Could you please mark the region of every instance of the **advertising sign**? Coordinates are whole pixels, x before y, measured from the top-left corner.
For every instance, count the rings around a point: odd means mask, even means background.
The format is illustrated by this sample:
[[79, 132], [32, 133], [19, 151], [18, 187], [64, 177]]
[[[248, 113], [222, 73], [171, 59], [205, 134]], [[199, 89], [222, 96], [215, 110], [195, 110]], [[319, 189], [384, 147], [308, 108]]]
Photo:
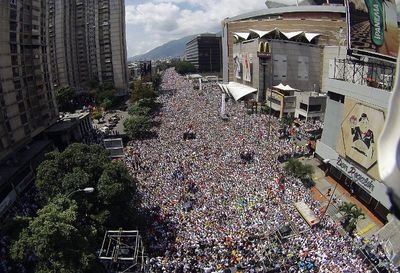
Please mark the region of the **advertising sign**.
[[347, 5], [348, 39], [349, 49], [361, 54], [372, 55], [393, 59], [397, 58], [399, 46], [397, 16], [395, 0], [348, 0]]

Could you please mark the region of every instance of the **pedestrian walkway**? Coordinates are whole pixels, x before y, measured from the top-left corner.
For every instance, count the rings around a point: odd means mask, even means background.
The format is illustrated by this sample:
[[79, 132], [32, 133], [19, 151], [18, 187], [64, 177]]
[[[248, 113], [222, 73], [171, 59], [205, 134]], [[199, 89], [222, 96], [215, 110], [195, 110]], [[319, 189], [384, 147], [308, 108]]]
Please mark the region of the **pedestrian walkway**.
[[[321, 163], [318, 159], [314, 158], [311, 159], [303, 158], [301, 160], [310, 165], [314, 166], [314, 172], [313, 179], [316, 184], [312, 190], [314, 198], [326, 206], [329, 204], [328, 214], [337, 221], [340, 217], [340, 213], [338, 216], [338, 206], [340, 202], [349, 202], [353, 203], [358, 207], [362, 209], [365, 215], [365, 219], [359, 219], [357, 226], [357, 233], [361, 236], [366, 237], [370, 237], [385, 225], [365, 206], [342, 187], [333, 177], [325, 176], [325, 172], [319, 167]], [[329, 188], [332, 195], [334, 191], [334, 195], [330, 204], [329, 203], [330, 196], [328, 194]]]

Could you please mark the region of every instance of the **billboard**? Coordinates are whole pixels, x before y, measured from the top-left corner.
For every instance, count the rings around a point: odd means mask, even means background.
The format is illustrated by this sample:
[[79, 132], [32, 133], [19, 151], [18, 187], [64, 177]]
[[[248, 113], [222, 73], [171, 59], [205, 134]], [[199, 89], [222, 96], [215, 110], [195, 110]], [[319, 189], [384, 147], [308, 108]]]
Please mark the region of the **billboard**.
[[249, 82], [251, 82], [251, 61], [247, 53], [243, 57], [243, 63], [242, 61], [243, 71], [243, 80]]
[[368, 55], [374, 55], [378, 57], [393, 59], [397, 58], [399, 46], [398, 34], [397, 11], [395, 0], [348, 0], [347, 5], [348, 39], [348, 43], [349, 49], [357, 53]]
[[346, 98], [345, 103], [344, 118], [342, 121], [340, 134], [338, 140], [336, 149], [340, 156], [344, 158], [350, 159], [355, 162], [360, 166], [364, 168], [366, 173], [377, 180], [379, 180], [379, 177], [377, 163], [377, 141], [382, 131], [385, 120], [385, 113], [381, 110], [372, 107], [354, 100]]
[[233, 58], [234, 62], [234, 71], [236, 79], [241, 79], [242, 77], [242, 62], [241, 58], [239, 54], [235, 54]]

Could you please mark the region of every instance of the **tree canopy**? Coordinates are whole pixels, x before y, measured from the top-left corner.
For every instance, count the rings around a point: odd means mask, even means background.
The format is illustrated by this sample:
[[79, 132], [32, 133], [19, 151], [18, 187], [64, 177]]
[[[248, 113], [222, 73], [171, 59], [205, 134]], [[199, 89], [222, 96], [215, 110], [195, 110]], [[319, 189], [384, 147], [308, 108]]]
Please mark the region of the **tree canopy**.
[[142, 99], [154, 99], [158, 96], [157, 95], [154, 91], [152, 86], [143, 82], [139, 80], [139, 81], [132, 82], [130, 86], [131, 90], [131, 94], [130, 101], [134, 103]]
[[76, 202], [67, 198], [65, 195], [58, 195], [39, 211], [37, 216], [29, 221], [29, 226], [22, 230], [17, 241], [12, 245], [11, 254], [15, 260], [23, 261], [28, 249], [33, 252], [37, 260], [36, 268], [35, 272], [58, 272], [67, 273], [84, 272], [90, 268], [95, 260], [95, 256], [93, 247], [80, 229], [78, 221], [78, 207]]
[[132, 115], [124, 121], [124, 128], [126, 133], [132, 138], [140, 138], [144, 136], [148, 133], [151, 128], [152, 124], [151, 120], [148, 116], [138, 115]]
[[284, 168], [287, 173], [294, 176], [295, 177], [299, 178], [303, 183], [306, 188], [311, 188], [315, 184], [313, 180], [312, 181], [312, 176], [314, 172], [313, 166], [311, 165], [302, 163], [300, 160], [294, 158], [290, 158], [288, 162], [286, 164]]
[[74, 92], [72, 88], [69, 86], [64, 86], [57, 89], [56, 88], [55, 95], [56, 99], [59, 110], [63, 112], [67, 111], [71, 111], [73, 107]]
[[[70, 197], [77, 200], [80, 206], [80, 210], [93, 217], [99, 224], [99, 226], [106, 225], [106, 227], [122, 227], [128, 224], [130, 215], [134, 210], [134, 201], [136, 189], [135, 183], [122, 163], [115, 162], [111, 162], [106, 151], [100, 145], [86, 145], [77, 143], [70, 145], [63, 153], [55, 152], [49, 153], [45, 161], [40, 165], [38, 169], [36, 185], [43, 200], [48, 201], [60, 194], [67, 194], [78, 189], [89, 187], [93, 187], [96, 191], [90, 194], [76, 193]], [[120, 205], [122, 201], [126, 216], [116, 221], [110, 221], [112, 216], [120, 214]], [[99, 215], [109, 215], [105, 218]]]
[[[63, 273], [88, 272], [102, 272], [96, 260], [96, 251], [100, 245], [106, 229], [131, 228], [136, 225], [136, 209], [139, 203], [136, 193], [136, 185], [125, 166], [119, 162], [112, 162], [107, 153], [100, 145], [87, 145], [75, 143], [71, 145], [63, 153], [55, 152], [48, 153], [45, 159], [38, 168], [36, 185], [44, 207], [38, 212], [38, 216], [29, 220], [28, 226], [23, 229], [12, 248], [12, 256], [18, 260], [23, 260], [27, 253], [32, 252], [37, 257], [36, 272], [50, 273], [57, 272]], [[92, 186], [95, 192], [86, 194], [77, 190]]]
[[361, 219], [365, 219], [365, 216], [361, 208], [358, 207], [354, 204], [349, 202], [345, 202], [339, 207], [339, 211], [344, 215], [344, 220], [343, 225], [345, 230], [351, 235], [356, 228], [357, 222]]
[[176, 69], [177, 73], [184, 75], [183, 74], [193, 73], [196, 72], [196, 67], [191, 63], [186, 61], [182, 61], [178, 60], [180, 61], [176, 61], [172, 64], [175, 66], [175, 71]]

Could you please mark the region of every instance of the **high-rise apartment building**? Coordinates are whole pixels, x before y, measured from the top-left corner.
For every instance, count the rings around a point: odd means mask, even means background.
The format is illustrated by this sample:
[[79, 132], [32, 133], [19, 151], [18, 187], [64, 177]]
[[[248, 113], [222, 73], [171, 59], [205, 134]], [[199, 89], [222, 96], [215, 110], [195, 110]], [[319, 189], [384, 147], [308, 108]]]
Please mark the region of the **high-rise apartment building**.
[[46, 0], [0, 0], [0, 162], [19, 148], [30, 142], [32, 138], [40, 133], [56, 120], [58, 116], [54, 97], [49, 82], [49, 75], [47, 63], [46, 30], [46, 23], [45, 10]]
[[128, 88], [128, 79], [126, 57], [124, 6], [124, 0], [73, 0], [69, 1], [53, 0], [47, 0], [48, 6], [47, 12], [48, 34], [48, 42], [49, 46], [48, 55], [50, 66], [51, 82], [54, 87], [70, 85], [78, 92], [87, 92], [90, 81], [113, 84], [118, 91], [118, 95], [126, 95]]

